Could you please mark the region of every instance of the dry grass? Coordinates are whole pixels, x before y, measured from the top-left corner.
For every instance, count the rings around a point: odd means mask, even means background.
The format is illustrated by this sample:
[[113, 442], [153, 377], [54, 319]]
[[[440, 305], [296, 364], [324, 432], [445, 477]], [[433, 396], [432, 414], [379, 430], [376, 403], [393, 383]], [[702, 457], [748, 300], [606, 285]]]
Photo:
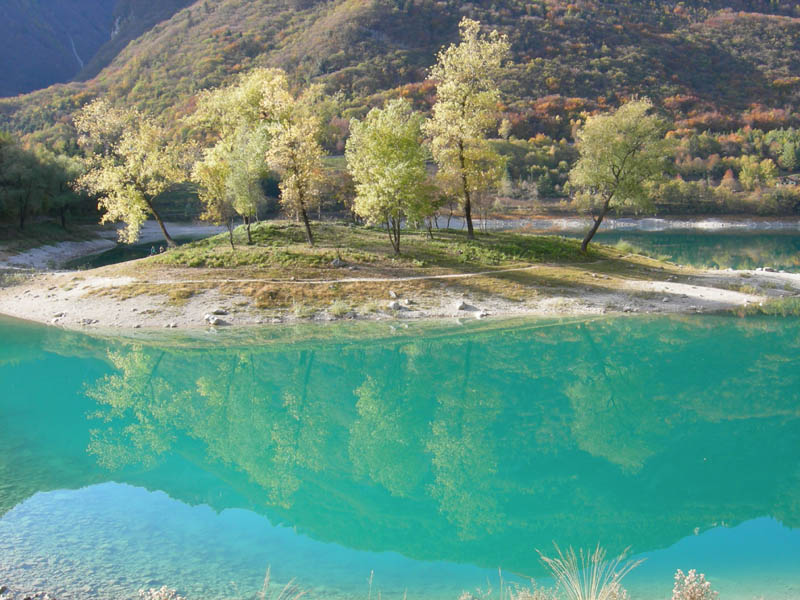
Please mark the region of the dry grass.
[[614, 248], [597, 245], [586, 255], [580, 253], [578, 241], [558, 237], [504, 232], [479, 233], [471, 243], [459, 232], [436, 232], [433, 240], [416, 232], [403, 233], [403, 256], [395, 257], [384, 233], [375, 229], [332, 224], [316, 224], [317, 246], [305, 245], [302, 229], [292, 222], [264, 222], [253, 226], [254, 245], [230, 249], [225, 235], [204, 239], [132, 264], [119, 264], [94, 270], [90, 275], [108, 278], [134, 277], [135, 283], [99, 288], [87, 293], [123, 300], [142, 295], [159, 296], [174, 306], [183, 306], [194, 297], [212, 290], [224, 298], [235, 298], [269, 314], [309, 317], [322, 312], [338, 318], [352, 311], [367, 314], [381, 310], [390, 299], [390, 289], [400, 298], [411, 298], [420, 310], [441, 306], [443, 298], [469, 298], [474, 301], [499, 300], [516, 304], [556, 296], [578, 297], [588, 292], [611, 292], [621, 290], [630, 280], [679, 280], [691, 272], [641, 256], [625, 254]]
[[564, 553], [556, 544], [555, 548], [557, 556], [549, 557], [539, 552], [542, 561], [551, 571], [557, 583], [569, 600], [621, 600], [628, 596], [621, 585], [621, 580], [632, 570], [641, 564], [643, 560], [624, 560], [625, 553], [611, 559], [606, 560], [606, 552], [598, 545], [592, 553], [581, 549], [577, 555], [571, 547]]

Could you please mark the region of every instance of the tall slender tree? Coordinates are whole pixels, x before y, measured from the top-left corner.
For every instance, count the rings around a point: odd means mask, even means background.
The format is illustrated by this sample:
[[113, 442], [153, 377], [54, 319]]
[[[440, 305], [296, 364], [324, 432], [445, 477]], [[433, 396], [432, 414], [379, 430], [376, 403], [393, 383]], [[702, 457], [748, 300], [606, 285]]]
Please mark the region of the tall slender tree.
[[391, 102], [383, 109], [373, 108], [363, 121], [353, 120], [351, 124], [351, 134], [346, 146], [347, 165], [356, 185], [355, 212], [369, 223], [381, 223], [385, 225], [395, 254], [400, 254], [400, 240], [401, 224], [404, 219], [421, 220], [433, 213], [432, 195], [426, 170], [427, 149], [422, 142], [421, 126], [424, 119], [419, 113], [415, 113], [407, 101], [399, 99]]
[[270, 144], [266, 154], [266, 161], [270, 168], [280, 176], [280, 200], [285, 210], [299, 216], [303, 222], [308, 243], [313, 246], [314, 242], [308, 214], [319, 203], [319, 188], [324, 177], [322, 161], [323, 152], [319, 142], [320, 124], [315, 109], [322, 97], [321, 86], [311, 86], [299, 95], [291, 93], [285, 71], [274, 69], [272, 78], [263, 86], [264, 96], [261, 105], [262, 113], [270, 138]]
[[[238, 214], [244, 221], [249, 242], [252, 242], [250, 226], [257, 212], [258, 205], [264, 198], [261, 182], [269, 173], [265, 158], [270, 137], [263, 119], [262, 102], [276, 71], [272, 69], [258, 68], [244, 75], [235, 83], [229, 86], [203, 92], [200, 97], [197, 110], [188, 120], [189, 125], [198, 128], [205, 138], [211, 140], [211, 145], [205, 152], [202, 160], [208, 163], [204, 166], [198, 165], [193, 170], [193, 180], [202, 187], [207, 183], [211, 186], [201, 190], [200, 196], [206, 207], [205, 215], [212, 220], [220, 217], [230, 229], [232, 216]], [[221, 188], [213, 180], [221, 176], [224, 170], [225, 178]]]
[[507, 37], [494, 31], [487, 35], [481, 35], [479, 22], [465, 18], [460, 23], [461, 41], [442, 50], [430, 72], [430, 77], [437, 82], [437, 100], [433, 107], [431, 118], [424, 128], [432, 140], [432, 151], [439, 168], [440, 180], [447, 191], [461, 200], [467, 225], [468, 238], [473, 238], [472, 203], [475, 194], [495, 186], [503, 175], [503, 158], [488, 145], [487, 135], [496, 124], [500, 94], [498, 85], [504, 66], [510, 55], [510, 47]]

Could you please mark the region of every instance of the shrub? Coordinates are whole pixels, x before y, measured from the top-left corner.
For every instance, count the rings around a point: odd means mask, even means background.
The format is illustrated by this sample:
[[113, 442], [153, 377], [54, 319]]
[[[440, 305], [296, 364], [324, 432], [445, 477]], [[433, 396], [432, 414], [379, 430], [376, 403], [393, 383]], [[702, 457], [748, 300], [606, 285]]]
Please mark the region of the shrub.
[[716, 600], [718, 597], [718, 593], [711, 590], [711, 584], [705, 580], [704, 574], [699, 574], [693, 569], [685, 575], [679, 568], [675, 575], [675, 581], [672, 596], [672, 600]]

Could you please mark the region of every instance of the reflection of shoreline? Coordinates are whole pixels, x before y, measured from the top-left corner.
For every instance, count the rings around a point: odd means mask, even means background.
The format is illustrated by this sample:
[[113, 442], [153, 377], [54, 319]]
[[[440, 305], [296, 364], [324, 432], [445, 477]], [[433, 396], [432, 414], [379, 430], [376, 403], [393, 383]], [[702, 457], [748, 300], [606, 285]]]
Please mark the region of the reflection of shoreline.
[[[629, 231], [634, 232], [729, 233], [787, 233], [800, 234], [800, 219], [793, 218], [777, 219], [764, 218], [710, 217], [685, 218], [677, 217], [609, 217], [603, 220], [602, 232], [614, 232]], [[589, 217], [570, 216], [566, 217], [498, 218], [474, 219], [476, 229], [486, 228], [492, 230], [517, 230], [552, 233], [573, 233], [584, 232], [592, 224]], [[460, 229], [465, 224], [462, 217], [450, 217], [450, 229]], [[439, 217], [439, 227], [445, 227], [448, 222], [448, 217]]]

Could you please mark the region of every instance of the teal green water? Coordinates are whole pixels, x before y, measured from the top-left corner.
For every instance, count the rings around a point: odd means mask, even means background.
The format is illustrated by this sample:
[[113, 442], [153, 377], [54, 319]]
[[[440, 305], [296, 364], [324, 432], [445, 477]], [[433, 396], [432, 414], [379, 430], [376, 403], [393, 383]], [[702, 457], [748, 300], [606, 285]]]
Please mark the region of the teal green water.
[[477, 323], [470, 326], [414, 324], [394, 332], [385, 324], [269, 330], [261, 333], [110, 340], [9, 321], [0, 324], [0, 582], [49, 589], [63, 598], [134, 598], [138, 589], [167, 585], [199, 598], [251, 597], [269, 564], [277, 582], [294, 578], [321, 598], [368, 598], [371, 572], [373, 598], [457, 598], [462, 590], [498, 588], [498, 566], [507, 581], [546, 577], [535, 550], [601, 544], [614, 553], [626, 548], [648, 559], [628, 580], [633, 599], [670, 598], [674, 569], [701, 569], [728, 600], [800, 598], [800, 319], [691, 317]]
[[704, 233], [693, 230], [685, 231], [647, 232], [615, 231], [598, 233], [596, 238], [599, 242], [613, 245], [621, 241], [625, 241], [652, 255], [666, 258], [676, 263], [698, 267], [751, 269], [766, 267], [793, 272], [800, 272], [800, 233], [736, 233], [726, 232]]

